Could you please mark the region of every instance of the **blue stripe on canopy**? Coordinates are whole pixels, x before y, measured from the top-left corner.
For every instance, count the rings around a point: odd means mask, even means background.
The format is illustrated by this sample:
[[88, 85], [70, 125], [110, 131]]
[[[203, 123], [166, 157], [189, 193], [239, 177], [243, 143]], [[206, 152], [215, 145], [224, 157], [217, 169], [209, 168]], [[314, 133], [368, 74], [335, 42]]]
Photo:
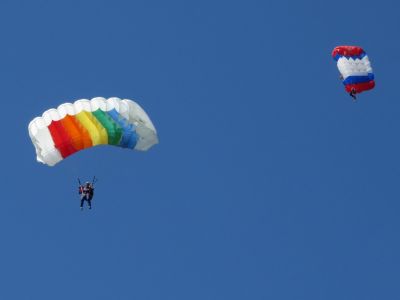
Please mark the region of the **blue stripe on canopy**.
[[355, 84], [359, 83], [368, 82], [372, 80], [374, 80], [374, 74], [372, 73], [368, 73], [368, 75], [364, 76], [350, 76], [343, 80], [343, 84], [346, 85], [351, 84]]
[[129, 148], [133, 149], [136, 145], [138, 138], [138, 137], [135, 130], [135, 125], [131, 124], [124, 118], [114, 109], [111, 110], [106, 113], [117, 123], [117, 124], [121, 126], [122, 130], [122, 136], [120, 141], [119, 144], [121, 147]]
[[338, 61], [339, 59], [343, 57], [347, 59], [351, 58], [355, 60], [356, 59], [360, 59], [360, 60], [367, 55], [364, 51], [362, 54], [358, 55], [350, 56], [346, 56], [338, 54], [335, 55], [334, 60]]

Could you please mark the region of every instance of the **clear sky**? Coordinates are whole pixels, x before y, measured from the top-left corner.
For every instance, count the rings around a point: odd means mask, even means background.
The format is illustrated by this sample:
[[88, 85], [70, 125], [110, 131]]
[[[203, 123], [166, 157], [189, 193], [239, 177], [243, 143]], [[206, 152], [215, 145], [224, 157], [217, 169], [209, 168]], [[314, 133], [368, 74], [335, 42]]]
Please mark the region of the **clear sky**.
[[[400, 172], [400, 152], [399, 51], [400, 5], [398, 1], [299, 1], [295, 0], [263, 1], [31, 1], [3, 0], [0, 5], [0, 69], [2, 117], [1, 170], [2, 197], [0, 212], [0, 299], [15, 300], [127, 299], [216, 300], [300, 299], [311, 300], [364, 299], [397, 299], [400, 294], [399, 190]], [[52, 168], [37, 163], [27, 130], [29, 121], [47, 109], [68, 101], [97, 96], [135, 99], [149, 114], [158, 130], [160, 143], [148, 152], [142, 153], [111, 147], [99, 147], [81, 152]], [[376, 77], [376, 89], [360, 94], [358, 103], [353, 103], [341, 84], [331, 50], [341, 44], [360, 45], [368, 52]], [[99, 178], [92, 210], [80, 212], [76, 178], [91, 179], [94, 174]]]

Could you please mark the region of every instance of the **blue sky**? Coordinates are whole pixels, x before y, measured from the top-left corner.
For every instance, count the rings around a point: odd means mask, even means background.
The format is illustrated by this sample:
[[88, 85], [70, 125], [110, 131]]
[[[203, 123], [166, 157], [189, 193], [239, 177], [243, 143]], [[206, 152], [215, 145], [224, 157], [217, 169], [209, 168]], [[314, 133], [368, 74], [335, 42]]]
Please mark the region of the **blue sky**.
[[[333, 299], [396, 299], [400, 293], [399, 191], [400, 165], [398, 78], [400, 42], [398, 36], [400, 7], [397, 1], [302, 1], [2, 1], [0, 5], [2, 119], [3, 140], [1, 149], [2, 165], [1, 180], [3, 189], [0, 213], [0, 299], [86, 299], [253, 299]], [[111, 147], [99, 147], [78, 153], [53, 168], [38, 164], [27, 131], [29, 121], [47, 109], [68, 101], [98, 96], [135, 99], [149, 114], [158, 130], [160, 144], [144, 154]], [[357, 104], [345, 93], [330, 53], [335, 46], [343, 44], [361, 45], [369, 54], [376, 77], [376, 89], [360, 95]], [[93, 211], [79, 211], [76, 178], [89, 179], [94, 175], [99, 177]]]

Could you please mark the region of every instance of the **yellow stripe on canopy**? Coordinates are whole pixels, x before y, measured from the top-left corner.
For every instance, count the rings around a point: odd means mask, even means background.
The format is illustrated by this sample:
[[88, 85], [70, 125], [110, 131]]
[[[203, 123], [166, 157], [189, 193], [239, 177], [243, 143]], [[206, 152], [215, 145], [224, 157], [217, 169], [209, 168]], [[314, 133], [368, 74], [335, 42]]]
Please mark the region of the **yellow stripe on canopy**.
[[85, 111], [81, 111], [81, 112], [75, 115], [75, 118], [85, 127], [89, 134], [91, 138], [93, 146], [103, 144], [108, 144], [108, 137], [106, 129], [102, 126], [100, 122], [90, 113]]

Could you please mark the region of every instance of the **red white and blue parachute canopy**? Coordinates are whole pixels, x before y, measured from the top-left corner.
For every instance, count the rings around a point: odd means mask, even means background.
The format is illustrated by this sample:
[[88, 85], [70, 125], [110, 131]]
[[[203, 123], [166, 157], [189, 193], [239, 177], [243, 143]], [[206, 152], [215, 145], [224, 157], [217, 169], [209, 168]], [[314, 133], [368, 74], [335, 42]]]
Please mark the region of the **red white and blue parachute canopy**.
[[373, 89], [375, 85], [374, 76], [370, 61], [365, 51], [361, 47], [355, 46], [336, 46], [332, 52], [332, 56], [337, 62], [337, 66], [341, 74], [343, 79], [343, 83], [347, 92], [355, 91], [356, 93], [360, 93], [367, 90]]

